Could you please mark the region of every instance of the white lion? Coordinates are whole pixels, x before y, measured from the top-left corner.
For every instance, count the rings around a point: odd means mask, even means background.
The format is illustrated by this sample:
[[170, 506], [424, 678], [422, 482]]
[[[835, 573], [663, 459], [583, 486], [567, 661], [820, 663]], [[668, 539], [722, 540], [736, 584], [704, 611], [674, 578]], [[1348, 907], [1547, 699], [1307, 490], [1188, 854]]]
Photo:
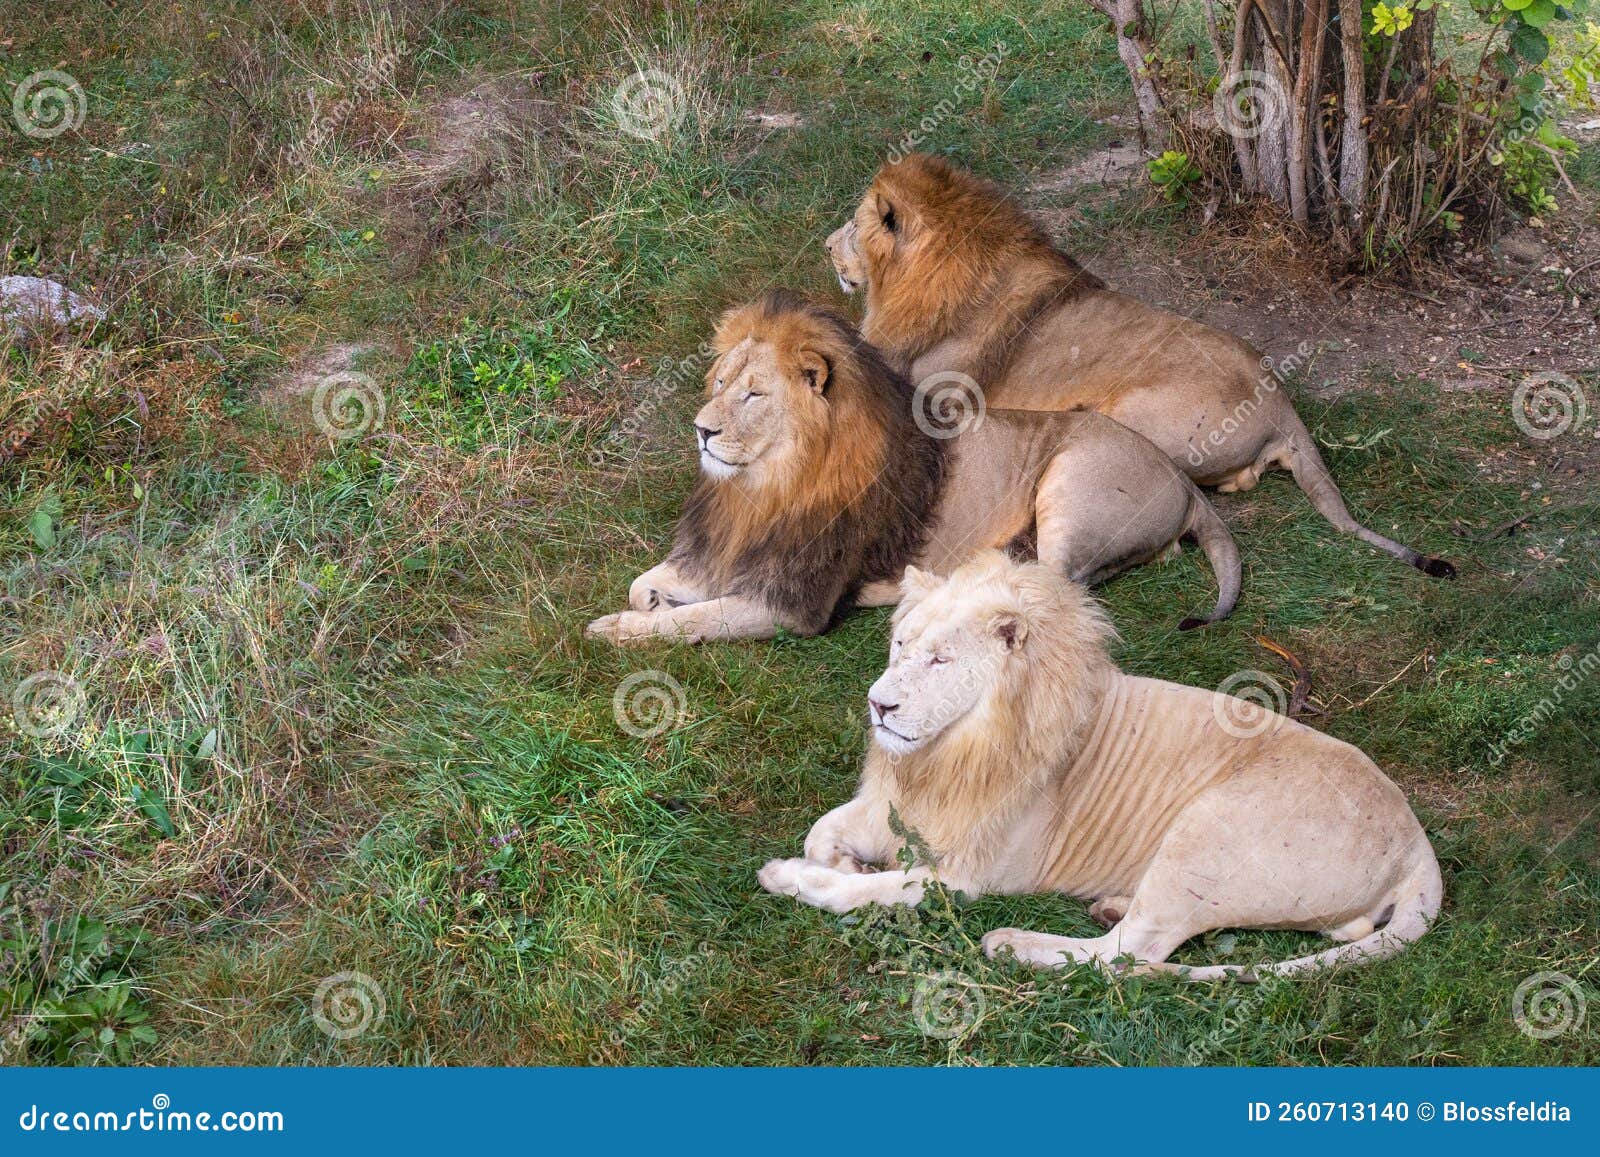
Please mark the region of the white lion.
[[[1211, 691], [1122, 674], [1107, 657], [1110, 622], [1084, 591], [1045, 568], [986, 552], [942, 581], [910, 568], [895, 622], [888, 668], [867, 693], [873, 734], [857, 796], [813, 825], [801, 859], [772, 860], [759, 873], [762, 887], [838, 913], [871, 903], [916, 905], [930, 880], [972, 895], [1060, 891], [1095, 902], [1090, 912], [1110, 928], [1099, 938], [1073, 938], [1015, 929], [989, 931], [983, 947], [1038, 966], [1131, 961], [1205, 980], [1240, 971], [1238, 966], [1179, 968], [1161, 963], [1191, 936], [1227, 926], [1318, 931], [1343, 945], [1260, 969], [1285, 974], [1395, 954], [1423, 933], [1441, 905], [1442, 881], [1433, 850], [1400, 790], [1357, 748], [1264, 709]], [[923, 860], [908, 870], [874, 870], [894, 863], [904, 844], [890, 829], [891, 807], [919, 840]]]

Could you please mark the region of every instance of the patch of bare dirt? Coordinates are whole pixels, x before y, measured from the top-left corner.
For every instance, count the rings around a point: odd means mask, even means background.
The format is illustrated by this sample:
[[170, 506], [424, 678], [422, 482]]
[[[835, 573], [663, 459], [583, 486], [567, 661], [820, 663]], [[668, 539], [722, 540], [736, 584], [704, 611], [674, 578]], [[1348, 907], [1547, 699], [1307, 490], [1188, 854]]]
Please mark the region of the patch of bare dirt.
[[1090, 187], [1124, 188], [1144, 179], [1146, 155], [1135, 140], [1116, 140], [1061, 168], [1048, 172], [1030, 184], [1029, 193], [1038, 196], [1057, 196]]
[[270, 379], [261, 396], [264, 402], [283, 406], [294, 405], [315, 392], [318, 386], [334, 376], [354, 371], [358, 361], [375, 349], [370, 343], [339, 343], [303, 352], [281, 371]]
[[[1408, 376], [1435, 382], [1442, 391], [1509, 390], [1530, 373], [1554, 371], [1573, 376], [1600, 368], [1600, 228], [1593, 206], [1580, 204], [1543, 229], [1519, 227], [1485, 249], [1455, 252], [1411, 285], [1354, 276], [1331, 282], [1323, 266], [1296, 255], [1286, 235], [1270, 227], [1219, 238], [1212, 231], [1177, 252], [1158, 240], [1132, 242], [1088, 256], [1085, 263], [1115, 289], [1236, 333], [1279, 360], [1307, 343], [1313, 355], [1302, 373], [1301, 388], [1327, 398], [1357, 386], [1368, 371]], [[1076, 209], [1042, 209], [1039, 214], [1059, 233], [1077, 217]]]
[[402, 274], [412, 274], [452, 230], [474, 218], [487, 204], [493, 191], [510, 189], [522, 197], [547, 192], [561, 158], [556, 144], [563, 103], [538, 96], [543, 77], [507, 77], [483, 82], [464, 94], [443, 97], [427, 111], [426, 124], [406, 148], [395, 168], [388, 210], [394, 225]]
[[771, 130], [787, 130], [803, 127], [807, 121], [797, 113], [773, 111], [752, 110], [745, 113], [743, 120], [758, 127]]

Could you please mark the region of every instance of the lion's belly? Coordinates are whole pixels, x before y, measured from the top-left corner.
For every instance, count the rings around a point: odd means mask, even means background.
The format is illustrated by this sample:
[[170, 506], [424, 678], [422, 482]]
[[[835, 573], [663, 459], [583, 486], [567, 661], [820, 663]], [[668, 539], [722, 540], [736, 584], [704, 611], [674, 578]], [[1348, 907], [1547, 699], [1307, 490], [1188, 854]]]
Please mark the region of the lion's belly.
[[1041, 850], [1038, 887], [1088, 897], [1131, 894], [1178, 816], [1208, 787], [1291, 760], [1296, 765], [1321, 765], [1329, 775], [1347, 780], [1340, 790], [1358, 795], [1394, 788], [1361, 753], [1348, 745], [1278, 715], [1250, 714], [1243, 701], [1202, 689], [1132, 676], [1118, 676], [1102, 705], [1089, 740], [1061, 784], [1055, 804], [1059, 822]]

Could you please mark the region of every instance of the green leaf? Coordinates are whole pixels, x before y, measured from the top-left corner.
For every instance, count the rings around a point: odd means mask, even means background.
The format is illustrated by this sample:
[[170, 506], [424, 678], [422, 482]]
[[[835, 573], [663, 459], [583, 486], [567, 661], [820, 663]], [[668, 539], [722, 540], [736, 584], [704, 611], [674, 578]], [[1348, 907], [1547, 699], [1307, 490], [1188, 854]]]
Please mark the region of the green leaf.
[[1579, 147], [1576, 141], [1559, 132], [1555, 122], [1546, 119], [1538, 128], [1537, 137], [1540, 142], [1550, 148], [1565, 152], [1577, 154]]
[[34, 511], [29, 520], [28, 526], [34, 541], [40, 549], [47, 550], [54, 546], [57, 540], [54, 528], [54, 521], [50, 513], [42, 509]]
[[136, 785], [132, 792], [132, 800], [144, 815], [168, 838], [174, 838], [176, 833], [167, 807], [159, 797], [141, 786]]
[[1535, 0], [1501, 0], [1503, 7], [1510, 11], [1516, 12], [1521, 11], [1529, 7]]
[[1532, 0], [1526, 9], [1522, 11], [1521, 18], [1527, 24], [1537, 29], [1542, 28], [1551, 22], [1556, 17], [1556, 7], [1553, 0]]
[[1520, 24], [1512, 34], [1509, 42], [1512, 50], [1531, 65], [1538, 65], [1549, 55], [1549, 41], [1545, 34], [1538, 29], [1527, 24]]

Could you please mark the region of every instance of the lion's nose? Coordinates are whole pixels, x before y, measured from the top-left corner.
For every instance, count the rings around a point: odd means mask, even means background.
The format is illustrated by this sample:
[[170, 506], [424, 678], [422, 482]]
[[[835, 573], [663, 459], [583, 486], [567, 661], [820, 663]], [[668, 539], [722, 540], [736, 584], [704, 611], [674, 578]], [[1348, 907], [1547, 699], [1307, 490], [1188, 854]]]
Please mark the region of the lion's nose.
[[700, 446], [703, 448], [708, 444], [709, 440], [721, 432], [720, 428], [713, 429], [696, 424], [695, 427]]
[[885, 704], [869, 697], [869, 709], [872, 713], [876, 721], [881, 721], [898, 708], [898, 704]]

